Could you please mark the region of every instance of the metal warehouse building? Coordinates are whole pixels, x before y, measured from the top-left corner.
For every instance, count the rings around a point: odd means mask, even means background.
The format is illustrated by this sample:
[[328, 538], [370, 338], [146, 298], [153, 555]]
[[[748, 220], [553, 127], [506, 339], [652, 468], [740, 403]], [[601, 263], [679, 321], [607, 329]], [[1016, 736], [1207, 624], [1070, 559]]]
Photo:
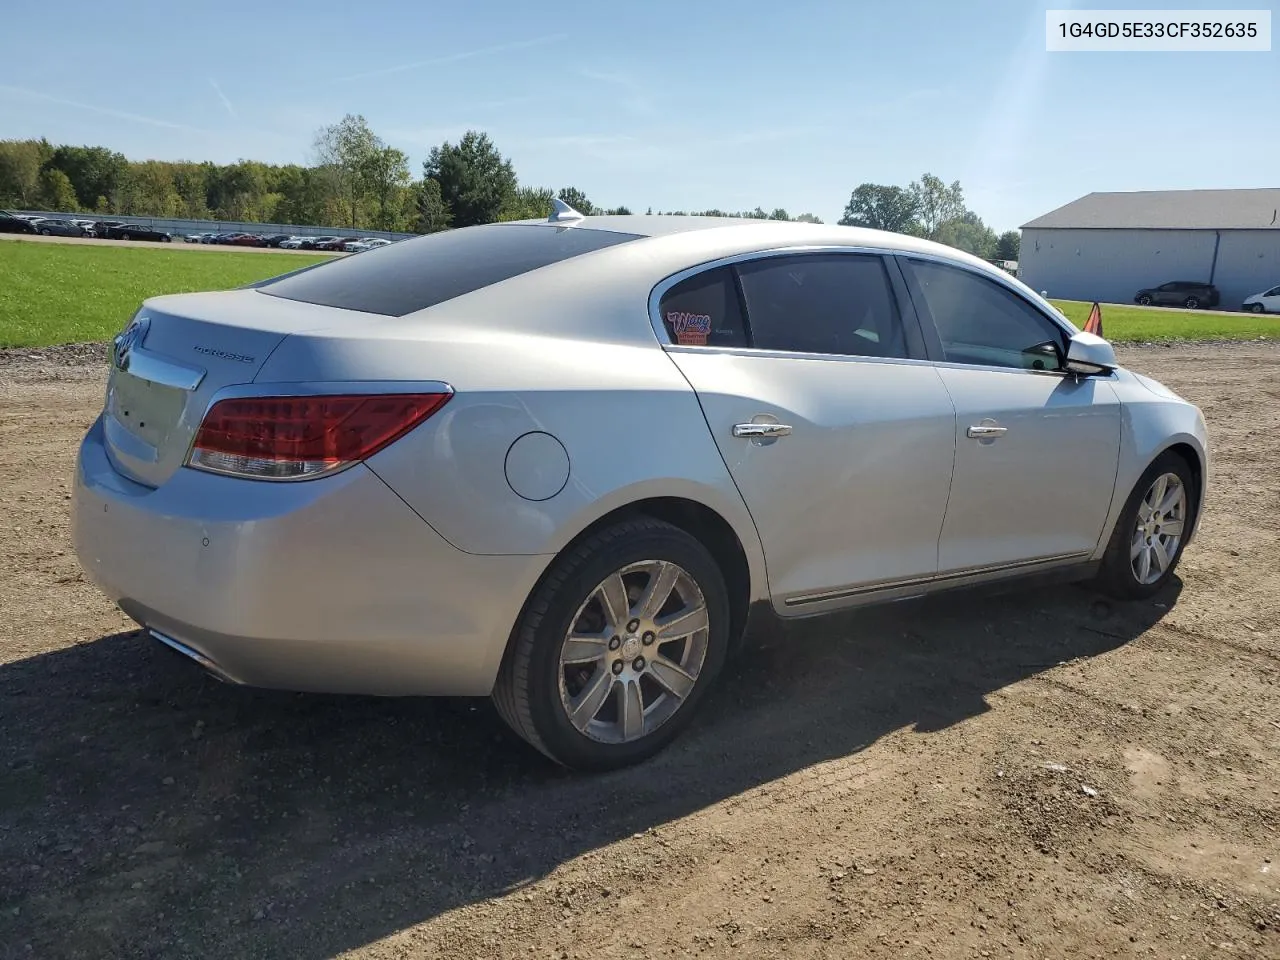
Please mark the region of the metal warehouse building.
[[1280, 188], [1092, 193], [1023, 225], [1018, 276], [1033, 288], [1060, 299], [1129, 303], [1139, 289], [1177, 280], [1211, 282], [1221, 290], [1220, 309], [1239, 310], [1243, 299], [1280, 283], [1280, 192]]

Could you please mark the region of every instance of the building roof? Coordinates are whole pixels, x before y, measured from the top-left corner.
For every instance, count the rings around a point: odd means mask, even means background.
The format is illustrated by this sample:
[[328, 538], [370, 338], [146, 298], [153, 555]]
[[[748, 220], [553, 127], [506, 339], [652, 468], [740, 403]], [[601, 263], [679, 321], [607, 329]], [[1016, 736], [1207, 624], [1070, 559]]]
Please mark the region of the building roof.
[[1095, 192], [1069, 203], [1023, 225], [1021, 229], [1253, 229], [1280, 228], [1280, 188], [1119, 192]]

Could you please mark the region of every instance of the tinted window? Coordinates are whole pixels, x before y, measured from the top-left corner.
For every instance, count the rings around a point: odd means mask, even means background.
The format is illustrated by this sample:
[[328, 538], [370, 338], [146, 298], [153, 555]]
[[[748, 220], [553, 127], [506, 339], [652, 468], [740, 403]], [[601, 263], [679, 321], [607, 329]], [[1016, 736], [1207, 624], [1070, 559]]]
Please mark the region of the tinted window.
[[738, 268], [754, 347], [760, 349], [875, 357], [907, 357], [903, 328], [882, 259], [874, 255], [812, 255], [776, 257], [743, 263]]
[[442, 232], [370, 250], [363, 255], [332, 261], [317, 269], [285, 277], [260, 288], [260, 293], [316, 304], [392, 316], [402, 316], [569, 258], [635, 239], [636, 235], [582, 228], [569, 228], [524, 224], [493, 224]]
[[[927, 261], [905, 261], [904, 265], [914, 276], [941, 339], [945, 360], [952, 362], [1030, 369], [1056, 370], [1061, 368], [1061, 351], [1065, 346], [1063, 330], [1027, 302], [999, 283], [969, 271]], [[1045, 343], [1053, 343], [1058, 350], [1046, 348]]]
[[727, 267], [720, 267], [690, 277], [673, 286], [662, 298], [659, 307], [660, 314], [671, 342], [677, 344], [739, 347], [747, 345], [740, 305], [731, 270]]

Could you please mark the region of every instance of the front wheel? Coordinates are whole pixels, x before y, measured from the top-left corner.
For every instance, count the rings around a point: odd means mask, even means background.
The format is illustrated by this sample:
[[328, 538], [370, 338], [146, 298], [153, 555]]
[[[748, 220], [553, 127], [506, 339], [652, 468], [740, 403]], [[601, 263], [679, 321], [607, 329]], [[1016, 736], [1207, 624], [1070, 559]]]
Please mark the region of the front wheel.
[[597, 531], [556, 560], [530, 599], [514, 632], [492, 696], [498, 711], [517, 734], [557, 762], [574, 769], [604, 770], [634, 764], [661, 750], [687, 726], [723, 664], [729, 638], [729, 599], [722, 573], [706, 547], [687, 532], [661, 521], [640, 517]]
[[128, 241], [132, 239], [130, 233], [121, 233], [121, 239]]
[[1260, 303], [1257, 303], [1250, 305], [1250, 312], [1257, 314], [1261, 314], [1265, 312], [1264, 306]]
[[1145, 295], [1143, 295], [1136, 298], [1137, 304], [1144, 306], [1150, 306], [1152, 303], [1152, 297]]
[[1098, 585], [1105, 592], [1120, 599], [1140, 599], [1154, 595], [1168, 582], [1179, 560], [1194, 520], [1193, 477], [1187, 461], [1178, 453], [1169, 451], [1157, 458], [1139, 479], [1118, 519], [1098, 574]]

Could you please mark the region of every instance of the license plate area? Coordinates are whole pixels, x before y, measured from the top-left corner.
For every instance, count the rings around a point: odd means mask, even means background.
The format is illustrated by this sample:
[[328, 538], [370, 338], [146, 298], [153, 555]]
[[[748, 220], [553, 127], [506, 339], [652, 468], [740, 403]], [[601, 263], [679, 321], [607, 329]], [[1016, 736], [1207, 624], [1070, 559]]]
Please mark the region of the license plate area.
[[187, 398], [187, 391], [141, 379], [125, 371], [116, 370], [112, 379], [107, 407], [111, 416], [132, 436], [154, 450], [163, 450], [173, 431], [179, 426]]

